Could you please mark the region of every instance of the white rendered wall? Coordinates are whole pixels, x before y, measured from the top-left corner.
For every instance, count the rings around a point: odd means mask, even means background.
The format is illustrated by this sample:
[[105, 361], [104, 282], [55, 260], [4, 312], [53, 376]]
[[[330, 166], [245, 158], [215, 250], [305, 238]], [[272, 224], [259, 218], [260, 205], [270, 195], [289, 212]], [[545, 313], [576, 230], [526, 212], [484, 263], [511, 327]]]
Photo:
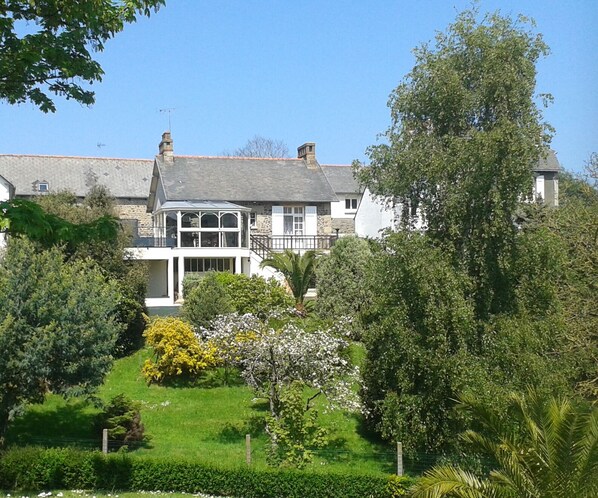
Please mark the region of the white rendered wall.
[[385, 201], [376, 196], [374, 196], [367, 190], [364, 192], [355, 217], [355, 232], [357, 236], [362, 237], [379, 238], [381, 230], [394, 227], [396, 217], [393, 207], [387, 207]]

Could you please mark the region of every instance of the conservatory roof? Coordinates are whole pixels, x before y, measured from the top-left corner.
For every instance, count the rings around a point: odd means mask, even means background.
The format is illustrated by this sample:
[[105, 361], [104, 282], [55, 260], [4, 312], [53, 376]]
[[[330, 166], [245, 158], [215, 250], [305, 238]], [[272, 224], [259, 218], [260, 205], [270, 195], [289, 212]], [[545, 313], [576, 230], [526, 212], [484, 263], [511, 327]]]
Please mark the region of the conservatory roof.
[[250, 211], [251, 209], [226, 201], [210, 201], [207, 200], [203, 201], [165, 201], [160, 208], [160, 210], [195, 210], [210, 211], [208, 210], [217, 211]]

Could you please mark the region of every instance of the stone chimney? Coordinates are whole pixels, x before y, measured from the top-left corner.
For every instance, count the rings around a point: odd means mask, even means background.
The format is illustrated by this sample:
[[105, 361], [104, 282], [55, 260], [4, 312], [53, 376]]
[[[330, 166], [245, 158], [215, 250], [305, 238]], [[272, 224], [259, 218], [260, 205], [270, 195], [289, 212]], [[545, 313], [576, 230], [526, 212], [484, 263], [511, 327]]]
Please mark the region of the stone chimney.
[[298, 158], [305, 160], [309, 169], [316, 169], [317, 167], [316, 153], [315, 152], [316, 144], [312, 142], [308, 142], [298, 147]]
[[165, 162], [173, 162], [174, 160], [173, 142], [172, 140], [170, 131], [162, 133], [162, 139], [159, 145], [159, 153], [162, 157]]

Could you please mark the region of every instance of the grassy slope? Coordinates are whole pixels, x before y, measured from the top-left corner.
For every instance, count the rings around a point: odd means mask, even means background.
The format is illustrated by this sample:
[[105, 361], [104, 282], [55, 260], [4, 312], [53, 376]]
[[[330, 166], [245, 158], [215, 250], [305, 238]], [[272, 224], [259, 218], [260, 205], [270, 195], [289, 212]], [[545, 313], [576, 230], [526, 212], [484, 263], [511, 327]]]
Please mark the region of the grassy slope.
[[[142, 420], [151, 439], [148, 447], [135, 450], [132, 455], [151, 455], [157, 457], [181, 457], [209, 462], [220, 465], [243, 465], [245, 461], [245, 434], [250, 433], [252, 437], [253, 465], [266, 466], [265, 449], [267, 438], [263, 431], [263, 420], [267, 407], [263, 400], [255, 400], [252, 391], [245, 386], [204, 388], [147, 386], [140, 373], [141, 367], [150, 352], [143, 350], [127, 358], [117, 361], [100, 392], [100, 397], [106, 400], [121, 392], [142, 403]], [[67, 402], [51, 395], [43, 406], [31, 406], [25, 416], [15, 421], [9, 433], [9, 441], [62, 445], [72, 443], [98, 447], [98, 440], [94, 438], [92, 427], [93, 415], [97, 410], [80, 402]], [[327, 413], [320, 407], [320, 422], [330, 430], [331, 445], [319, 453], [312, 468], [345, 470], [352, 469], [392, 472], [394, 456], [391, 448], [371, 442], [359, 434], [359, 420], [357, 416], [340, 412]]]

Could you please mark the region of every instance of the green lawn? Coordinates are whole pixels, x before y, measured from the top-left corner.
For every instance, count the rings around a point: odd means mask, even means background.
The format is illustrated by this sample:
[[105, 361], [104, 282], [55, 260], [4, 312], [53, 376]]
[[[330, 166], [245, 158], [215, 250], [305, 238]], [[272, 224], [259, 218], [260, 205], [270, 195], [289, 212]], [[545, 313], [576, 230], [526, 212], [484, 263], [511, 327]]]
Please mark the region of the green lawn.
[[[256, 400], [252, 391], [245, 386], [223, 387], [166, 387], [146, 384], [140, 373], [142, 364], [149, 354], [147, 349], [117, 361], [104, 386], [100, 389], [99, 396], [105, 400], [122, 393], [142, 403], [142, 421], [151, 439], [146, 446], [131, 452], [135, 456], [149, 455], [161, 458], [180, 457], [223, 465], [245, 465], [245, 436], [248, 432], [252, 438], [252, 465], [265, 467], [267, 438], [263, 430], [263, 420], [267, 407], [265, 400]], [[80, 401], [67, 402], [56, 396], [49, 396], [45, 404], [31, 406], [23, 416], [15, 421], [9, 431], [8, 442], [17, 444], [72, 445], [100, 448], [99, 439], [93, 434], [92, 423], [97, 409]], [[394, 467], [394, 454], [392, 448], [369, 440], [360, 433], [360, 421], [358, 416], [340, 412], [327, 412], [320, 406], [320, 423], [329, 429], [331, 442], [328, 448], [318, 452], [316, 461], [310, 466], [315, 469], [358, 470], [390, 473]]]

